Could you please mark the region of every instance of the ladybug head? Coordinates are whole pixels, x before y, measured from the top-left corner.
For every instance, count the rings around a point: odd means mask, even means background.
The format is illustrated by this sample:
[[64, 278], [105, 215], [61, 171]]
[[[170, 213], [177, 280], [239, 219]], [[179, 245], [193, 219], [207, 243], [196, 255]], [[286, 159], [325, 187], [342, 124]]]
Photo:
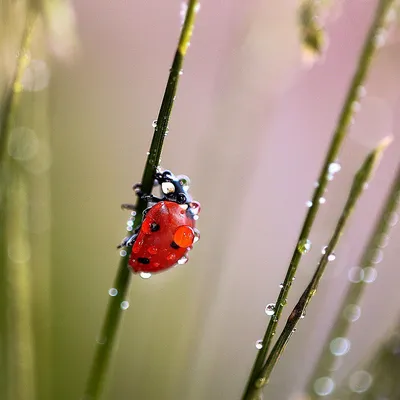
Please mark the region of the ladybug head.
[[188, 177], [184, 175], [175, 176], [171, 171], [167, 170], [161, 172], [157, 172], [155, 176], [155, 180], [160, 184], [162, 192], [166, 199], [176, 202], [179, 204], [188, 204], [192, 201], [191, 197], [188, 192], [190, 181]]

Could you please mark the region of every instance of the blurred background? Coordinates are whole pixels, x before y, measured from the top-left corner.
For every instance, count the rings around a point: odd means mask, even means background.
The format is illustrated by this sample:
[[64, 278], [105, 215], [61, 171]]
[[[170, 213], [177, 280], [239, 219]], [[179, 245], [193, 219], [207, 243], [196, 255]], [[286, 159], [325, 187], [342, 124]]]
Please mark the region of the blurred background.
[[[299, 33], [297, 0], [270, 2], [259, 0], [203, 0], [185, 63], [160, 165], [191, 178], [191, 194], [203, 205], [198, 225], [202, 235], [187, 264], [145, 280], [135, 275], [105, 399], [219, 400], [239, 399], [257, 351], [254, 343], [262, 337], [269, 319], [263, 309], [277, 297], [307, 209], [306, 203], [310, 198], [376, 6], [377, 0], [339, 0], [324, 6], [322, 22], [326, 29], [326, 52], [312, 64], [306, 61]], [[26, 293], [32, 307], [26, 314], [26, 342], [31, 343], [35, 380], [20, 384], [33, 388], [29, 396], [12, 399], [80, 400], [118, 263], [117, 245], [124, 236], [128, 213], [120, 210], [120, 204], [134, 201], [132, 185], [141, 179], [143, 168], [180, 29], [182, 1], [51, 1], [45, 6], [48, 17], [35, 27], [28, 68], [23, 78], [24, 90], [15, 124], [28, 149], [19, 158], [30, 178], [24, 198], [30, 214], [24, 220], [31, 249], [9, 256], [16, 266], [30, 264], [24, 281], [33, 285]], [[394, 139], [358, 206], [314, 298], [265, 390], [265, 398], [277, 400], [304, 400], [306, 385], [349, 282], [348, 271], [357, 265], [393, 179], [400, 157], [400, 34], [396, 25], [374, 60], [360, 107], [338, 161], [341, 169], [330, 184], [310, 237], [312, 249], [302, 260], [284, 314], [284, 320], [309, 281], [340, 214], [353, 177], [365, 156], [384, 136], [393, 135]], [[400, 230], [394, 225], [375, 280], [369, 284], [361, 304], [361, 316], [351, 327], [348, 338], [351, 344], [333, 378], [336, 385], [347, 386], [346, 377], [376, 353], [399, 319], [400, 307], [398, 255], [400, 251]], [[24, 3], [4, 2], [1, 11], [1, 89], [12, 76], [24, 21]], [[0, 351], [5, 355], [11, 343], [1, 342]], [[2, 372], [2, 382], [17, 379]], [[12, 295], [0, 300], [11, 306]]]

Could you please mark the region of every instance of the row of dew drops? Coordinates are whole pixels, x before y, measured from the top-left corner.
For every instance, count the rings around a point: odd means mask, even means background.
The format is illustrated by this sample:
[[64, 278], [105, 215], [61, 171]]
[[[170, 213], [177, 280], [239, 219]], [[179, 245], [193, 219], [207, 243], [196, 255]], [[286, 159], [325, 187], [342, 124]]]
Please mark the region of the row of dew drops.
[[[370, 388], [373, 381], [373, 377], [369, 372], [362, 370], [357, 370], [351, 374], [348, 380], [348, 385], [351, 391], [358, 393], [364, 393]], [[338, 358], [348, 353], [351, 347], [351, 343], [349, 339], [344, 337], [336, 337], [330, 343], [329, 348], [332, 355], [336, 357], [335, 361], [330, 370], [335, 371], [340, 368], [342, 359]], [[351, 283], [371, 283], [375, 281], [377, 277], [377, 270], [372, 266], [366, 266], [362, 268], [357, 266], [349, 269], [348, 278]], [[333, 379], [328, 376], [317, 378], [313, 386], [315, 394], [322, 397], [330, 395], [335, 390], [335, 383]], [[389, 233], [383, 233], [380, 238], [379, 242], [373, 252], [371, 263], [375, 265], [380, 263], [383, 259], [383, 249], [389, 244]], [[342, 317], [351, 322], [357, 321], [361, 315], [361, 307], [356, 304], [349, 304], [343, 310]], [[311, 250], [312, 244], [309, 239], [304, 239], [299, 242], [297, 248], [302, 254], [306, 254]], [[341, 165], [337, 162], [329, 164], [328, 171], [328, 180], [333, 180], [334, 175], [341, 170]], [[399, 216], [397, 212], [393, 212], [385, 217], [390, 228], [394, 227], [399, 221]], [[272, 317], [275, 313], [275, 303], [269, 303], [265, 308], [265, 314]], [[255, 346], [259, 351], [263, 346], [263, 340], [257, 340]], [[333, 251], [328, 257], [328, 261], [333, 261], [337, 258]], [[328, 246], [324, 246], [320, 252], [325, 255]], [[323, 204], [327, 201], [321, 196], [318, 203]], [[307, 201], [306, 206], [311, 207], [313, 202]], [[280, 286], [281, 290], [285, 286], [281, 282]], [[313, 186], [318, 187], [318, 182]], [[301, 318], [305, 318], [304, 314]]]
[[[299, 241], [297, 248], [301, 254], [306, 254], [311, 250], [312, 244], [309, 239], [304, 239]], [[338, 162], [334, 162], [329, 165], [328, 170], [328, 180], [333, 180], [335, 174], [341, 170], [341, 166]], [[275, 303], [269, 303], [265, 308], [265, 314], [272, 317], [275, 313]], [[263, 345], [263, 340], [257, 340], [255, 345], [258, 350], [262, 349]], [[333, 261], [337, 258], [333, 251], [328, 256], [328, 261]], [[324, 204], [327, 200], [322, 196], [319, 200], [319, 204]], [[322, 254], [325, 254], [328, 246], [324, 246], [321, 251]], [[308, 207], [312, 207], [312, 202], [307, 200], [306, 205]], [[283, 282], [278, 286], [282, 289], [284, 286]], [[314, 187], [318, 187], [318, 182], [314, 183]], [[301, 318], [306, 317], [303, 314]], [[292, 280], [295, 280], [294, 276]]]
[[[330, 369], [331, 372], [336, 371], [342, 366], [342, 358], [338, 358], [350, 352], [351, 344], [350, 339], [343, 337], [336, 337], [330, 343], [329, 348], [332, 355], [336, 358]], [[362, 370], [357, 370], [350, 375], [348, 381], [348, 385], [351, 391], [358, 393], [364, 393], [370, 388], [373, 382], [373, 377], [368, 371]], [[348, 273], [348, 278], [350, 282], [354, 284], [361, 283], [371, 283], [375, 281], [377, 277], [377, 269], [371, 266], [362, 267], [352, 267]], [[313, 387], [314, 391], [318, 396], [322, 397], [330, 395], [335, 390], [335, 381], [329, 376], [324, 376], [315, 380]], [[383, 249], [387, 247], [390, 238], [388, 233], [383, 233], [380, 238], [375, 248], [371, 250], [373, 253], [371, 259], [371, 263], [375, 265], [379, 264], [383, 259]], [[361, 316], [361, 307], [356, 304], [348, 304], [344, 309], [341, 316], [349, 322], [356, 322]], [[399, 213], [395, 211], [385, 216], [388, 222], [389, 228], [392, 228], [399, 222]], [[398, 204], [400, 197], [400, 192], [398, 198]]]

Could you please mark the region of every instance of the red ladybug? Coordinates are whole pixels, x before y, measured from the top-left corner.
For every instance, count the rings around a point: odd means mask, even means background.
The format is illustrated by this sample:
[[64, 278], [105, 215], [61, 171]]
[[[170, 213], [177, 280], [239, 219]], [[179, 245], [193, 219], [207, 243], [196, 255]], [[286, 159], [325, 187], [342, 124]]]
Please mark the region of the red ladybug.
[[[200, 234], [195, 225], [200, 209], [200, 204], [192, 200], [188, 193], [189, 179], [184, 176], [175, 177], [169, 170], [156, 174], [156, 183], [160, 184], [163, 197], [159, 198], [152, 195], [144, 195], [140, 190], [140, 185], [135, 185], [136, 193], [141, 197], [155, 204], [145, 210], [143, 220], [141, 225], [130, 238], [125, 239], [121, 246], [132, 246], [132, 251], [129, 260], [129, 265], [135, 273], [157, 273], [170, 268], [177, 264], [183, 264], [187, 262], [187, 253], [199, 238]], [[122, 208], [133, 209], [133, 206], [124, 204]]]

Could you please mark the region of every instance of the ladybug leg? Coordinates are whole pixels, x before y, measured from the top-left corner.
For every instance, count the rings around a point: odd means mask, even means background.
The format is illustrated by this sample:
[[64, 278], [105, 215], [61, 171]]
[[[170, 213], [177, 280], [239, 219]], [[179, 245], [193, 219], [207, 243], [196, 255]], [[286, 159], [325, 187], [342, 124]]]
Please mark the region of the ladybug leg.
[[124, 203], [125, 204], [121, 204], [121, 209], [125, 210], [136, 211], [136, 206], [134, 204], [130, 204]]
[[123, 247], [131, 247], [134, 243], [138, 235], [138, 233], [136, 233], [129, 237], [125, 237], [121, 243], [117, 246], [117, 249], [119, 249]]
[[161, 198], [159, 198], [151, 194], [149, 195], [142, 195], [141, 198], [142, 199], [147, 201], [150, 202], [156, 203], [165, 200]]

